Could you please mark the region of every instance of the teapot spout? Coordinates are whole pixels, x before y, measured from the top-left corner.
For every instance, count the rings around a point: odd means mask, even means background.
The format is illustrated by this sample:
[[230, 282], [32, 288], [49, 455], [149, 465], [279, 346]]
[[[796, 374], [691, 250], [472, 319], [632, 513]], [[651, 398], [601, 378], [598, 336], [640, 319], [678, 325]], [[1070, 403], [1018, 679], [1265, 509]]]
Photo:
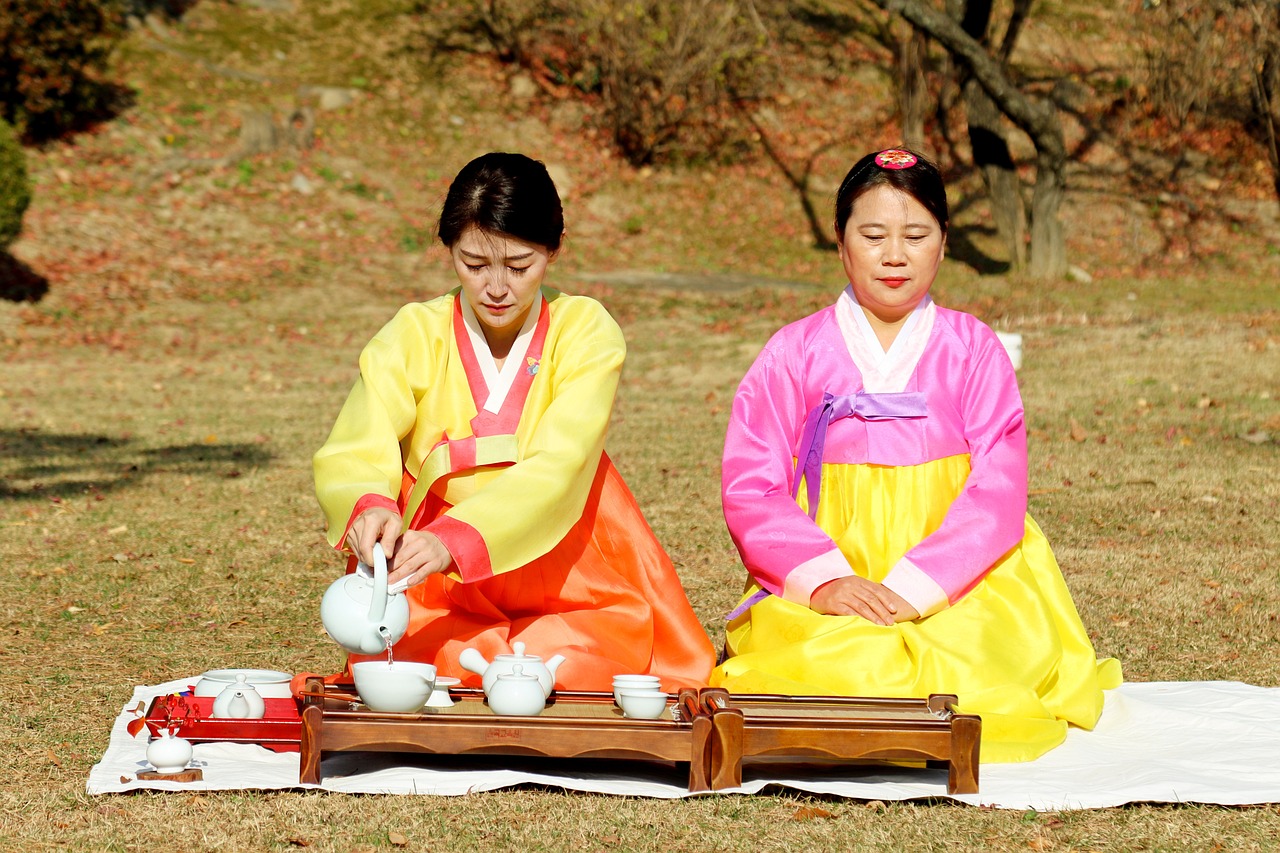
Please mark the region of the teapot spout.
[[564, 655], [560, 654], [555, 654], [545, 662], [546, 668], [552, 676], [553, 680], [557, 669], [566, 659]]
[[473, 648], [466, 648], [459, 654], [459, 664], [465, 669], [469, 671], [483, 676], [489, 665], [489, 663], [479, 651]]

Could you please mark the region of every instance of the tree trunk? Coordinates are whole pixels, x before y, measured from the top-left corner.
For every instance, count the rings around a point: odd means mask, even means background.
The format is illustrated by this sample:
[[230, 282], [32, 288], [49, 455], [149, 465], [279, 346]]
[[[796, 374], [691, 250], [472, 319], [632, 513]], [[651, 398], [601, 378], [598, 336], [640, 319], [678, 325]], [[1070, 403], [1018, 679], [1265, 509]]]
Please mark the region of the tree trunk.
[[974, 164], [980, 170], [987, 190], [992, 213], [998, 236], [1005, 247], [1011, 267], [1018, 272], [1027, 268], [1027, 243], [1026, 212], [1015, 164], [1000, 125], [1001, 115], [995, 104], [977, 82], [972, 79], [966, 82], [964, 89], [968, 122], [968, 131]]
[[1033, 278], [1043, 280], [1064, 277], [1068, 268], [1064, 227], [1058, 214], [1065, 194], [1065, 183], [1062, 173], [1063, 159], [1047, 151], [1041, 151], [1037, 158], [1037, 174], [1032, 199], [1032, 206], [1029, 275]]
[[1060, 120], [1052, 104], [1031, 99], [1012, 84], [1001, 64], [989, 55], [979, 42], [967, 34], [955, 20], [922, 0], [872, 0], [878, 7], [900, 15], [940, 44], [960, 63], [967, 67], [972, 76], [1003, 113], [1030, 137], [1037, 151], [1037, 176], [1033, 193], [1029, 274], [1037, 278], [1046, 279], [1065, 276], [1067, 265], [1063, 227], [1058, 217], [1065, 190], [1066, 144]]
[[924, 124], [927, 100], [927, 83], [924, 72], [924, 63], [927, 52], [927, 40], [925, 34], [919, 29], [912, 27], [909, 33], [898, 41], [897, 60], [899, 83], [899, 95], [903, 144], [910, 148], [921, 150], [925, 141]]
[[[974, 163], [983, 178], [998, 236], [1005, 247], [1011, 267], [1020, 272], [1027, 268], [1026, 212], [1019, 181], [998, 108], [976, 80], [967, 74], [963, 86], [971, 151]], [[992, 11], [992, 0], [950, 0], [947, 11], [960, 21], [963, 30], [980, 44], [987, 45]], [[1002, 56], [1013, 48], [1007, 37]]]

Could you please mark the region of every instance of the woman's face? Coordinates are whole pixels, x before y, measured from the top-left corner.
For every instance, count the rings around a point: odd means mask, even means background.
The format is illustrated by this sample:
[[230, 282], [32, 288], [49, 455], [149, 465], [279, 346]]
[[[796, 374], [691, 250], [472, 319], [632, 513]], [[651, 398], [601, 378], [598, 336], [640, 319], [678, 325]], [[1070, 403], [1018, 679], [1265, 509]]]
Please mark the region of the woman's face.
[[854, 204], [843, 234], [839, 236], [839, 254], [845, 271], [861, 306], [874, 318], [891, 325], [901, 322], [925, 297], [934, 281], [944, 253], [945, 236], [935, 217], [911, 195], [882, 184], [866, 192]]
[[558, 252], [505, 235], [487, 232], [473, 226], [450, 248], [453, 265], [464, 295], [479, 321], [491, 348], [504, 351], [496, 354], [505, 356], [505, 349], [514, 341], [527, 317], [549, 266], [556, 259]]

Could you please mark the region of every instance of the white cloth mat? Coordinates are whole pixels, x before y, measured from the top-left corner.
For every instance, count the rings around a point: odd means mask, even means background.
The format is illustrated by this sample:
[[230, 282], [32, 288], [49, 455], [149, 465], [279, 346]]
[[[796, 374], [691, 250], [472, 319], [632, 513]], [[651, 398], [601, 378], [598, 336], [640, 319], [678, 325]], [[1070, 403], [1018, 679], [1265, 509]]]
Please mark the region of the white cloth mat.
[[[947, 795], [945, 771], [867, 767], [835, 767], [789, 774], [783, 767], [746, 765], [742, 787], [697, 796], [759, 792], [771, 786], [865, 800], [947, 798], [964, 803], [1011, 809], [1049, 811], [1110, 807], [1135, 802], [1238, 805], [1280, 802], [1280, 689], [1230, 682], [1126, 683], [1107, 693], [1103, 715], [1092, 733], [1072, 728], [1065, 743], [1032, 763], [981, 765], [979, 794]], [[126, 728], [138, 703], [188, 687], [190, 678], [137, 689], [113, 725], [105, 757], [91, 769], [86, 791], [94, 795], [147, 789], [200, 790], [315, 788], [348, 793], [459, 795], [526, 784], [605, 794], [675, 798], [690, 796], [678, 771], [655, 763], [461, 756], [456, 758], [375, 753], [339, 753], [323, 761], [320, 786], [298, 784], [298, 753], [275, 753], [254, 745], [221, 743], [195, 744], [193, 765], [203, 768], [202, 782], [138, 781], [136, 773], [150, 768], [145, 759], [146, 736], [131, 737]]]

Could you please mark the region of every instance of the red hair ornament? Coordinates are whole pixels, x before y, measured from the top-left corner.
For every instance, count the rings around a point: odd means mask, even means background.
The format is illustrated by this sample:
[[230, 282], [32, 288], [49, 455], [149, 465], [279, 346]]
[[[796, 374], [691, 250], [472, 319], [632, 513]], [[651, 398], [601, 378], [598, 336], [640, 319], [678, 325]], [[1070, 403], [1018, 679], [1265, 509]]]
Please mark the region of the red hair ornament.
[[873, 161], [883, 169], [900, 170], [911, 168], [918, 163], [918, 158], [910, 152], [900, 149], [888, 149], [878, 153]]

